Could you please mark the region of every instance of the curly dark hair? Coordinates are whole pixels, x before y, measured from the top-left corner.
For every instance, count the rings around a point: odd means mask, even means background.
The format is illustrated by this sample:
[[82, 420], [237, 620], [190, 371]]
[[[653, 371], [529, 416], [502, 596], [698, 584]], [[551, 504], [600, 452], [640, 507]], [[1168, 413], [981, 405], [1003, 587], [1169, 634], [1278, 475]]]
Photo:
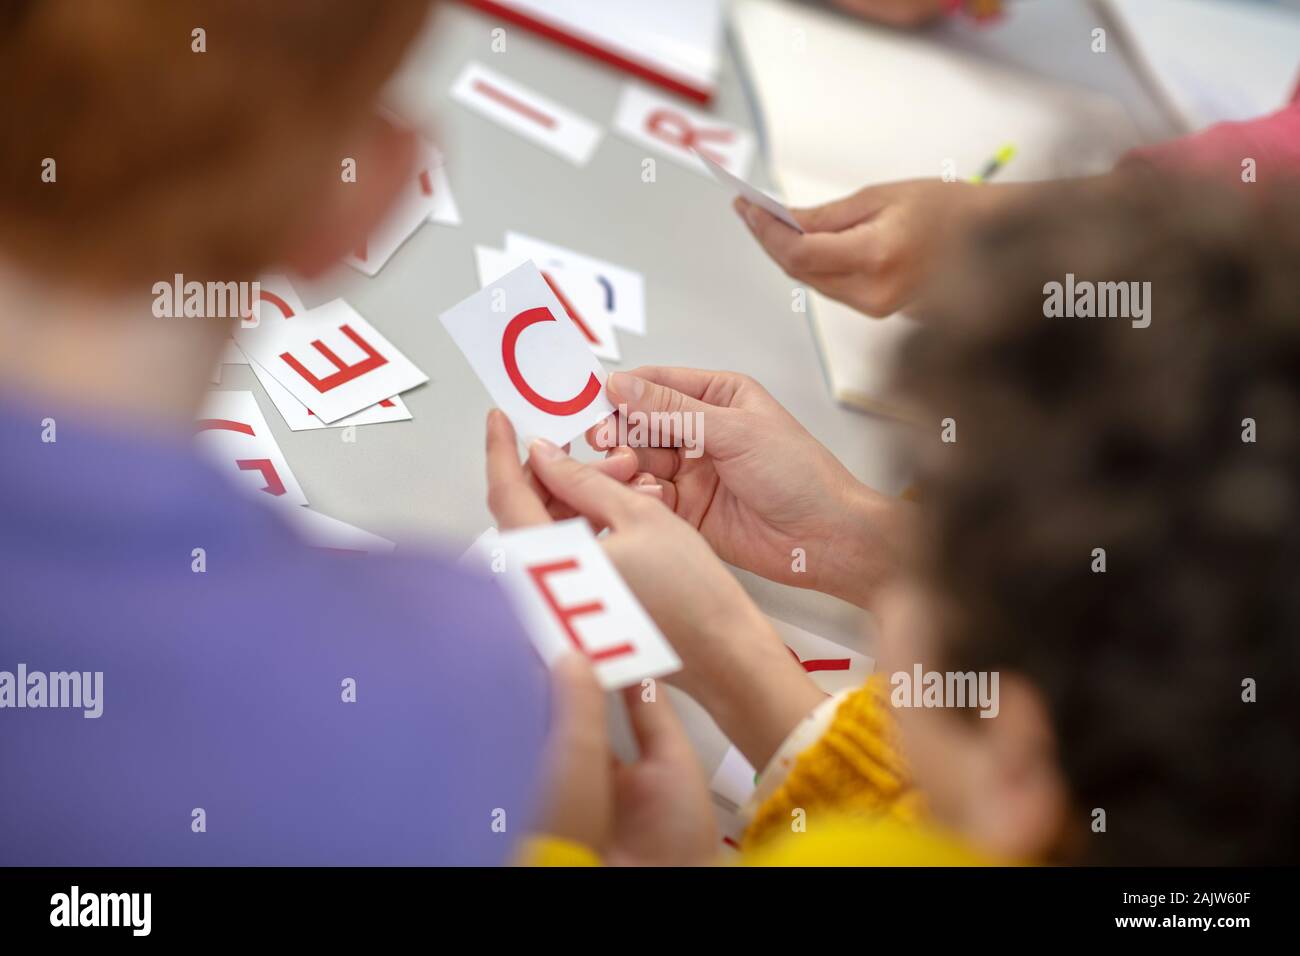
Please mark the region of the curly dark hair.
[[[1134, 174], [1115, 184], [1063, 188], [978, 229], [930, 304], [931, 319], [903, 353], [897, 385], [933, 428], [921, 434], [915, 462], [928, 526], [921, 576], [958, 611], [940, 636], [948, 667], [1015, 672], [1033, 682], [1047, 702], [1079, 826], [1077, 861], [1129, 864], [1270, 864], [1300, 860], [1300, 322], [1300, 187], [1241, 186], [1237, 191]], [[1064, 281], [1068, 272], [1078, 280], [1151, 282], [1151, 325], [1140, 329], [1124, 318], [1049, 318], [1045, 314], [1046, 283]], [[1106, 809], [1106, 833], [1087, 832], [1093, 807]], [[956, 441], [940, 440], [945, 417], [956, 422]], [[1257, 682], [1258, 703], [1243, 701], [1245, 681]], [[1104, 549], [1105, 573], [1093, 571], [1096, 548]]]

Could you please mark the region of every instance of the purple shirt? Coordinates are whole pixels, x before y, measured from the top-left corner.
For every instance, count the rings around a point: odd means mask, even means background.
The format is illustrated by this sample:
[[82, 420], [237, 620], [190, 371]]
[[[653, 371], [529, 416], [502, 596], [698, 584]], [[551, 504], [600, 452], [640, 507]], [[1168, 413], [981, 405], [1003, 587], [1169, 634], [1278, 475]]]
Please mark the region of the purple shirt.
[[[302, 546], [272, 510], [247, 499], [192, 454], [184, 436], [143, 437], [12, 401], [0, 402], [0, 672], [102, 672], [102, 716], [86, 719], [82, 709], [0, 708], [0, 865], [491, 864], [505, 862], [530, 821], [547, 715], [545, 671], [490, 577], [473, 574], [440, 557], [344, 556]], [[56, 418], [57, 442], [42, 443], [42, 418]], [[206, 572], [192, 571], [194, 548], [206, 550]], [[346, 678], [355, 679], [356, 703], [343, 702]], [[201, 807], [207, 831], [192, 829]]]

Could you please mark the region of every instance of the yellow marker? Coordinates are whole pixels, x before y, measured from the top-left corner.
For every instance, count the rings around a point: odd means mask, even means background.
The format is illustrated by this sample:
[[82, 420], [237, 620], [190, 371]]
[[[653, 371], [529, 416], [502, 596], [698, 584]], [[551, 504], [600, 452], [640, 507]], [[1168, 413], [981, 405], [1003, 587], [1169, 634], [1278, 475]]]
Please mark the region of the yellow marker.
[[1006, 144], [1000, 148], [988, 162], [981, 172], [968, 181], [972, 183], [983, 183], [990, 179], [1016, 155], [1016, 147], [1012, 144]]

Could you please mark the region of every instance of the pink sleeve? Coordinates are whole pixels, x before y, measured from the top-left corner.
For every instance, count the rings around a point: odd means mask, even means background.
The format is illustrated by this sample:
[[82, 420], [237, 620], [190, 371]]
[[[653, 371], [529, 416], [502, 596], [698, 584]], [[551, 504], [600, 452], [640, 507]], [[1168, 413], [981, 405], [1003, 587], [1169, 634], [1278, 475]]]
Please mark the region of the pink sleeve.
[[1279, 176], [1300, 177], [1300, 89], [1290, 104], [1274, 113], [1248, 121], [1219, 123], [1197, 133], [1132, 151], [1121, 160], [1121, 164], [1146, 163], [1161, 170], [1194, 172], [1212, 175], [1223, 173], [1240, 182], [1243, 159], [1255, 159], [1256, 177], [1260, 181]]

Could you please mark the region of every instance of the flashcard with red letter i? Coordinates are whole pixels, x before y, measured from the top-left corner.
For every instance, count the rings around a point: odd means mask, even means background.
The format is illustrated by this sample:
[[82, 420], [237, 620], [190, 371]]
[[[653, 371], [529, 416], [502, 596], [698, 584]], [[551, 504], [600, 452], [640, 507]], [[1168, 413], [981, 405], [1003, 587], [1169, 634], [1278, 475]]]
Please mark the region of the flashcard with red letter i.
[[509, 417], [518, 435], [526, 441], [541, 436], [561, 446], [610, 415], [614, 410], [604, 391], [605, 371], [534, 264], [528, 261], [442, 314], [441, 321], [487, 389], [496, 405]]
[[580, 166], [587, 163], [603, 136], [600, 126], [531, 90], [472, 61], [462, 70], [451, 90], [452, 98], [507, 128]]
[[679, 658], [614, 568], [584, 518], [501, 533], [496, 545], [504, 550], [504, 583], [542, 658], [549, 664], [565, 653], [576, 651], [588, 656], [604, 689], [612, 690], [677, 671], [682, 666]]
[[297, 315], [290, 321], [264, 321], [252, 328], [239, 328], [235, 339], [246, 354], [279, 381], [291, 394], [327, 424], [378, 403], [427, 381], [426, 376], [344, 300], [336, 299]]
[[598, 304], [612, 326], [640, 335], [645, 335], [646, 327], [644, 278], [640, 273], [575, 251], [571, 249], [516, 232], [506, 232], [505, 252], [532, 260], [544, 271], [552, 268], [587, 273], [596, 285]]
[[[605, 360], [618, 361], [620, 354], [614, 329], [603, 304], [603, 293], [597, 277], [589, 273], [562, 267], [543, 265], [536, 263], [544, 279], [595, 355]], [[526, 261], [530, 257], [481, 246], [475, 246], [475, 255], [481, 285], [489, 285]]]
[[635, 85], [626, 86], [616, 113], [615, 125], [619, 132], [634, 141], [650, 147], [706, 175], [710, 174], [695, 152], [703, 154], [733, 175], [743, 179], [747, 173], [754, 147], [753, 136], [748, 131], [722, 122], [702, 113], [686, 109], [673, 100], [649, 92]]
[[200, 451], [241, 485], [258, 497], [260, 492], [276, 500], [293, 505], [307, 505], [307, 499], [277, 444], [252, 392], [248, 391], [213, 391], [206, 396], [195, 423], [195, 442]]

